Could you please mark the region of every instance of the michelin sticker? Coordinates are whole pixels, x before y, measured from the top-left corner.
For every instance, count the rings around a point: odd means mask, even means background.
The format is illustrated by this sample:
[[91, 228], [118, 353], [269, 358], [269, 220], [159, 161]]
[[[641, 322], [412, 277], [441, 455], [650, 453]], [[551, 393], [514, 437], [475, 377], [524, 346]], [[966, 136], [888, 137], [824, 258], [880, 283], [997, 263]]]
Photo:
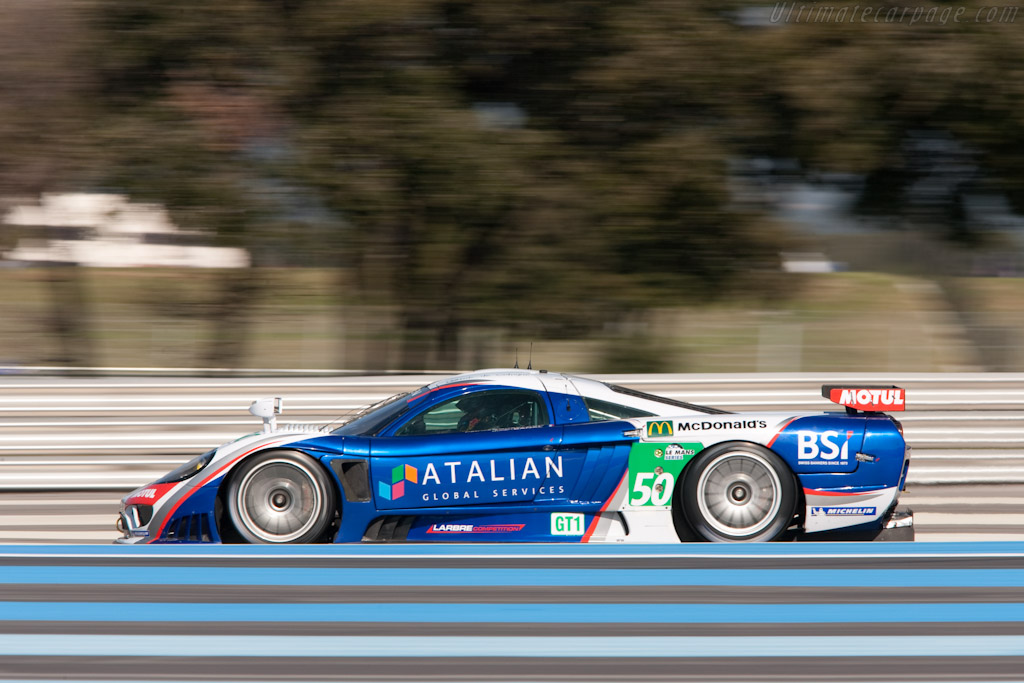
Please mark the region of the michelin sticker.
[[877, 507], [835, 507], [811, 506], [811, 516], [865, 516], [874, 517], [877, 513]]

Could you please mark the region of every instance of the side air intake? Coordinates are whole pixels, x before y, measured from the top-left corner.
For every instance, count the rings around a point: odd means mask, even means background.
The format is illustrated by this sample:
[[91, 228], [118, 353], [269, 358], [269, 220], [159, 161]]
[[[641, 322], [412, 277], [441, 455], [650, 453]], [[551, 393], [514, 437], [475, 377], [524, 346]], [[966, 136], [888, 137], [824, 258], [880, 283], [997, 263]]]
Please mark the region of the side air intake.
[[169, 542], [212, 542], [210, 518], [208, 514], [193, 514], [174, 519], [167, 526], [164, 535], [164, 539]]
[[371, 500], [367, 460], [357, 459], [336, 458], [329, 461], [330, 466], [337, 476], [341, 484], [345, 500], [351, 502], [366, 502]]
[[378, 517], [371, 522], [364, 533], [363, 542], [398, 542], [407, 540], [408, 534], [416, 517], [409, 515]]

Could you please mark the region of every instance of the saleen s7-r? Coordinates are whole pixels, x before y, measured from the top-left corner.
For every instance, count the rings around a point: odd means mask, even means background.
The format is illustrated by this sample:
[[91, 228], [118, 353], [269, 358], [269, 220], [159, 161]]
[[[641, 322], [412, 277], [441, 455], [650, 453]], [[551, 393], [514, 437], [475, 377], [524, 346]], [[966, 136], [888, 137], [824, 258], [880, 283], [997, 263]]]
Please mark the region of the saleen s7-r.
[[631, 542], [812, 540], [829, 538], [913, 540], [913, 515], [896, 506], [906, 479], [910, 458], [900, 423], [885, 413], [904, 410], [905, 392], [897, 387], [857, 386], [823, 387], [823, 394], [846, 409], [810, 413], [776, 412], [734, 413], [660, 397], [590, 379], [543, 371], [507, 369], [475, 372], [442, 380], [375, 405], [335, 429], [277, 424], [281, 399], [262, 399], [249, 409], [264, 420], [264, 429], [205, 453], [122, 499], [118, 543], [509, 542]]

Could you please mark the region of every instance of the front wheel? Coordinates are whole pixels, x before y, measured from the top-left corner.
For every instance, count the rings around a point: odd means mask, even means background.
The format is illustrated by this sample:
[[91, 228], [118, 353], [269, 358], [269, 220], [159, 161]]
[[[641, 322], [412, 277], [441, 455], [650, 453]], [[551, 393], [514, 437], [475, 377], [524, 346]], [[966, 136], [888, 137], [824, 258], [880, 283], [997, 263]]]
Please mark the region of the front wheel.
[[336, 508], [335, 493], [327, 474], [315, 460], [303, 454], [285, 451], [268, 451], [245, 460], [233, 474], [227, 492], [227, 498], [230, 517], [238, 533], [247, 541], [253, 543], [307, 543], [319, 540], [333, 521]]
[[681, 504], [687, 522], [699, 536], [708, 541], [732, 542], [771, 541], [784, 532], [792, 519], [797, 498], [796, 484], [793, 476], [781, 458], [766, 448], [752, 444], [723, 444], [705, 451], [688, 466], [678, 491], [677, 504]]

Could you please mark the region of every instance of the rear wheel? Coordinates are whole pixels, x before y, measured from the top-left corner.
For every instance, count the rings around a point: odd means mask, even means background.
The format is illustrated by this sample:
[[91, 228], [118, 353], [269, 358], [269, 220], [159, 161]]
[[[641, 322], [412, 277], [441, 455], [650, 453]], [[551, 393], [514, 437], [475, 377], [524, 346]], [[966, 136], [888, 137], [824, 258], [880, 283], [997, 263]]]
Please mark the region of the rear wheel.
[[776, 538], [786, 530], [793, 516], [797, 495], [795, 479], [781, 458], [769, 450], [753, 444], [723, 444], [705, 451], [688, 466], [683, 478], [676, 503], [682, 506], [686, 520], [696, 533], [705, 540], [723, 542], [769, 541]]
[[307, 543], [319, 540], [333, 521], [336, 508], [335, 492], [326, 472], [315, 460], [303, 454], [286, 451], [269, 451], [245, 460], [233, 474], [227, 492], [229, 515], [238, 533], [247, 541], [253, 543]]

